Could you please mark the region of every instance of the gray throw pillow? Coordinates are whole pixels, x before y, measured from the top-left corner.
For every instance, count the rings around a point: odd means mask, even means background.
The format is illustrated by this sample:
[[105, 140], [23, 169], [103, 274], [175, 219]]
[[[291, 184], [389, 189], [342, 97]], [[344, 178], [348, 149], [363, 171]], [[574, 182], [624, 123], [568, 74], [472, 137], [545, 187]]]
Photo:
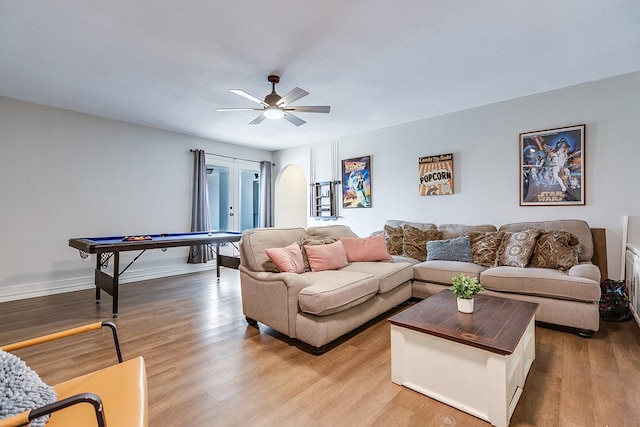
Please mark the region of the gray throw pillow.
[[427, 261], [434, 260], [459, 261], [462, 262], [472, 262], [472, 253], [470, 239], [466, 236], [461, 236], [456, 238], [445, 240], [435, 240], [427, 242]]

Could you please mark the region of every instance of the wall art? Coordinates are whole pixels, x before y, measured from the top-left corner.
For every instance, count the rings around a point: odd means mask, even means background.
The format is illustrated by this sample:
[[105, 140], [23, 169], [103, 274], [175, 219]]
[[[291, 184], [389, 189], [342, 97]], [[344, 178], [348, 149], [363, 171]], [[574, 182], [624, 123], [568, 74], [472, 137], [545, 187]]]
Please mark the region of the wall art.
[[585, 165], [584, 161], [585, 149], [585, 124], [568, 127], [524, 133], [519, 136], [520, 160], [520, 206], [544, 206], [585, 205]]
[[421, 196], [430, 195], [448, 195], [454, 193], [453, 178], [453, 154], [438, 155], [422, 157], [418, 158], [419, 184], [419, 193]]
[[367, 208], [371, 207], [371, 156], [366, 156], [362, 157], [342, 160], [342, 201], [343, 208]]

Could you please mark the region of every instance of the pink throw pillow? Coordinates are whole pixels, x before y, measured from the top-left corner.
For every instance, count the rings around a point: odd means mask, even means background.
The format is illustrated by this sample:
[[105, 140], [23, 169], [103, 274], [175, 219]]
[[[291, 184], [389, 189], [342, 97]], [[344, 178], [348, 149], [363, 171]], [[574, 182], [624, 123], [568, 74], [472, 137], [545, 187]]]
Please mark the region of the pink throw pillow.
[[347, 258], [349, 262], [366, 261], [380, 261], [389, 259], [389, 255], [386, 248], [386, 242], [385, 237], [382, 233], [378, 235], [364, 238], [344, 237], [340, 238], [345, 248]]
[[348, 265], [348, 261], [343, 243], [340, 241], [336, 241], [336, 242], [328, 244], [305, 246], [304, 247], [312, 272], [327, 270], [333, 270], [341, 268]]
[[283, 248], [271, 248], [264, 250], [268, 256], [274, 263], [281, 272], [303, 273], [304, 269], [304, 264], [301, 250], [298, 244], [295, 242]]

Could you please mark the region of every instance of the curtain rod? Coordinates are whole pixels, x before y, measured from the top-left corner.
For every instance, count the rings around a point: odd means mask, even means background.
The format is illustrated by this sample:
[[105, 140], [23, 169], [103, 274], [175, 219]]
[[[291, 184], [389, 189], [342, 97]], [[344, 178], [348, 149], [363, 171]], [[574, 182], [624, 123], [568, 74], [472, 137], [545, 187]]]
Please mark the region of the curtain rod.
[[[240, 160], [250, 162], [261, 163], [261, 161], [254, 160], [241, 158], [226, 155], [222, 155], [213, 153], [210, 153], [205, 151], [205, 154], [213, 156], [215, 156], [227, 158], [234, 160]], [[193, 149], [190, 149], [190, 152], [194, 152], [197, 150]], [[273, 167], [274, 165], [275, 167], [275, 163], [271, 163]]]

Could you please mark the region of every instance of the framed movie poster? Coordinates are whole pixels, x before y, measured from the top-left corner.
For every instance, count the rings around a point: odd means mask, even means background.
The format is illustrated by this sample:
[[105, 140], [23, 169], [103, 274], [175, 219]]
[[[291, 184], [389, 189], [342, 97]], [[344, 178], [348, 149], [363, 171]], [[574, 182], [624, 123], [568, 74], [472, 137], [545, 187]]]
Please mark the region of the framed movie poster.
[[342, 204], [343, 208], [367, 208], [371, 207], [371, 156], [366, 156], [362, 157], [342, 160]]
[[420, 157], [418, 161], [419, 177], [419, 193], [421, 196], [430, 195], [444, 195], [453, 194], [454, 190], [453, 183], [453, 154], [443, 154], [434, 156]]
[[520, 158], [520, 206], [544, 206], [585, 205], [584, 181], [585, 175], [584, 164], [584, 153], [585, 125], [578, 125], [569, 127], [525, 133], [521, 133], [519, 138]]

